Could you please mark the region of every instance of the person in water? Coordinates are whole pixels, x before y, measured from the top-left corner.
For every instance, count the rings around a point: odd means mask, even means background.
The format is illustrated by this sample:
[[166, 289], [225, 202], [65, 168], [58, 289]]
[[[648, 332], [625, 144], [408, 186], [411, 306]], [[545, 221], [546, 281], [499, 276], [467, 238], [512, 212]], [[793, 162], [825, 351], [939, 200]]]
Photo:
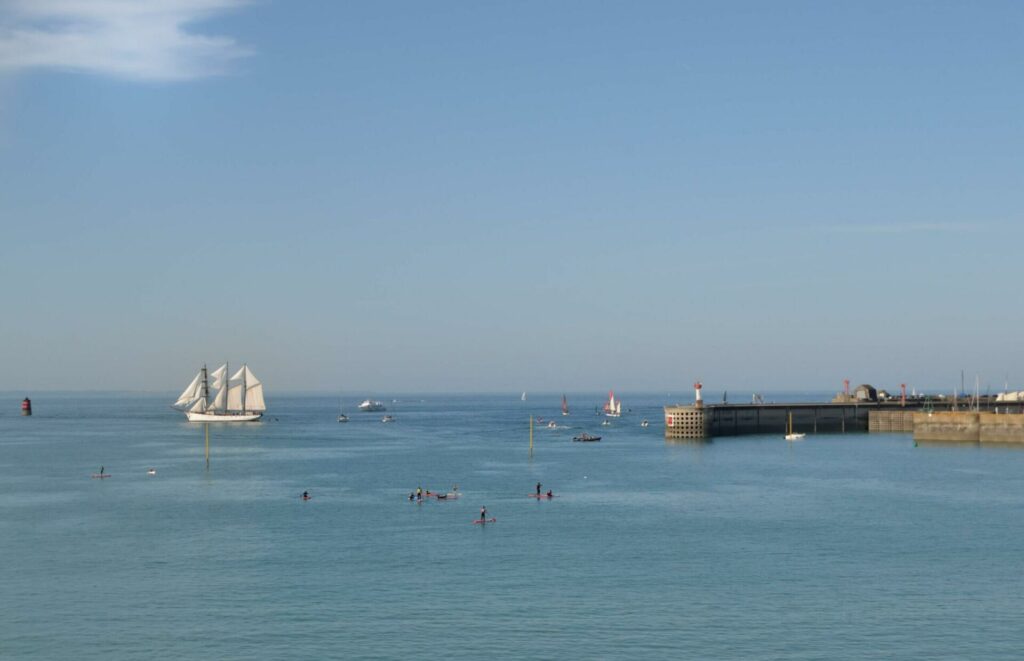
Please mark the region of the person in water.
[[547, 498], [551, 498], [553, 497], [553, 493], [552, 490], [549, 489], [546, 494]]
[[304, 491], [302, 495], [303, 500], [309, 500], [310, 498], [309, 493], [308, 491]]
[[413, 501], [415, 498], [415, 494], [412, 492], [409, 493], [408, 499], [409, 501]]
[[536, 485], [536, 495], [540, 496], [542, 486], [540, 482], [539, 481]]

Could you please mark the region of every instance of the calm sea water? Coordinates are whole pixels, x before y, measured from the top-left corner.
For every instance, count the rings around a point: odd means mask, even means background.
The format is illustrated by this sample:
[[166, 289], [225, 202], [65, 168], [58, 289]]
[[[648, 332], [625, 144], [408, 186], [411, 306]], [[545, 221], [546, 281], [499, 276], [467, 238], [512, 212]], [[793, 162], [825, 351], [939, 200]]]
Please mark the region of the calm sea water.
[[[607, 429], [592, 412], [601, 395], [570, 395], [573, 416], [558, 416], [560, 396], [403, 396], [388, 406], [397, 421], [381, 425], [380, 414], [359, 414], [349, 400], [350, 424], [338, 424], [335, 397], [272, 397], [266, 423], [211, 426], [211, 459], [206, 468], [202, 430], [167, 408], [172, 396], [35, 396], [35, 417], [18, 417], [19, 396], [9, 397], [0, 417], [0, 658], [134, 659], [139, 658], [278, 659], [443, 657], [462, 659], [680, 658], [899, 659], [1019, 658], [1024, 645], [1024, 452], [1011, 449], [914, 445], [909, 435], [820, 435], [789, 445], [780, 436], [723, 438], [707, 444], [666, 444], [659, 407], [666, 397], [622, 394], [631, 412]], [[459, 501], [411, 503], [405, 497], [417, 487], [444, 491], [457, 482], [464, 495]], [[533, 458], [528, 455], [528, 415], [552, 418], [569, 428], [536, 428]], [[541, 503], [527, 497], [538, 480], [560, 497]], [[482, 504], [498, 519], [492, 526], [471, 525]], [[600, 444], [571, 443], [581, 429], [604, 436]], [[103, 464], [111, 479], [90, 479]]]

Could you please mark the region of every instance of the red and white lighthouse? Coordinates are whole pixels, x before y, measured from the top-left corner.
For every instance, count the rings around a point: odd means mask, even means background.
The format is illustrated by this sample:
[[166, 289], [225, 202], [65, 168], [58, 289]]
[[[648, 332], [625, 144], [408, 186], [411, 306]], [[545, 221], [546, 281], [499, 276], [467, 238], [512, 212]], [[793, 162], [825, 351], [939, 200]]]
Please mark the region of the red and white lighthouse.
[[702, 383], [698, 381], [694, 383], [695, 393], [695, 407], [702, 407], [703, 405], [701, 393]]

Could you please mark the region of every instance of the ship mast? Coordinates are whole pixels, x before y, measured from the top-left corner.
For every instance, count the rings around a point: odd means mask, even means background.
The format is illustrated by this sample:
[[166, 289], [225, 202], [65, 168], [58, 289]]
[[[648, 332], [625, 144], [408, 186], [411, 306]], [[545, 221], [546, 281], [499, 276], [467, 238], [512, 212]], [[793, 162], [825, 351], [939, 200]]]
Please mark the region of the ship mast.
[[202, 399], [204, 403], [204, 411], [209, 399], [208, 373], [206, 364], [204, 364], [201, 370], [202, 378]]

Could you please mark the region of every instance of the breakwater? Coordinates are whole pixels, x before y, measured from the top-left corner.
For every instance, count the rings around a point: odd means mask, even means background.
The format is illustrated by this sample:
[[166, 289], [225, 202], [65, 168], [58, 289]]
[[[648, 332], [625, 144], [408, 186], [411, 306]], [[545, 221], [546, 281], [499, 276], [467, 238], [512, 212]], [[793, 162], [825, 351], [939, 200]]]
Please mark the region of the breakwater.
[[[768, 434], [785, 434], [791, 418], [793, 432], [812, 434], [819, 433], [914, 432], [920, 415], [947, 413], [966, 413], [952, 410], [958, 404], [951, 400], [925, 401], [917, 400], [904, 403], [897, 401], [875, 402], [747, 404], [675, 405], [665, 406], [665, 438], [670, 439], [698, 439], [725, 436]], [[998, 415], [1021, 413], [1021, 404], [1010, 407], [999, 407], [1004, 411]], [[1004, 437], [1012, 436], [1012, 432], [1002, 431], [997, 433], [993, 425], [993, 436]], [[1024, 426], [1022, 432], [1019, 442], [1024, 442]]]
[[1024, 413], [999, 413], [979, 411], [957, 411], [955, 412], [919, 412], [914, 414], [913, 436], [915, 441], [959, 442], [970, 443], [1008, 443], [1019, 444], [1024, 443]]

